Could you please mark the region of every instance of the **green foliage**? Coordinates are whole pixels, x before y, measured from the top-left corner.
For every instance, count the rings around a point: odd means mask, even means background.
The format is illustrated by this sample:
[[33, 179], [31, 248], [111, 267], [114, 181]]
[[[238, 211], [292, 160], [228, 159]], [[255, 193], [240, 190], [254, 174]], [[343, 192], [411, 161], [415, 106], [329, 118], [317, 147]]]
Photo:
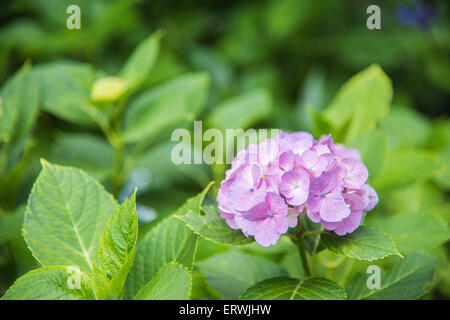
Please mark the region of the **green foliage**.
[[191, 276], [188, 270], [184, 267], [172, 262], [163, 265], [155, 276], [146, 284], [138, 292], [134, 299], [137, 300], [186, 300], [189, 298], [191, 287]]
[[101, 77], [101, 74], [88, 64], [77, 63], [73, 62], [57, 62], [41, 66], [36, 67], [35, 71], [40, 83], [42, 87], [42, 108], [53, 115], [67, 121], [86, 126], [92, 126], [96, 123], [91, 117], [89, 110], [95, 110], [95, 105], [90, 99], [90, 91], [94, 82]]
[[37, 269], [29, 272], [18, 279], [2, 298], [4, 300], [87, 300], [94, 299], [95, 295], [92, 289], [89, 285], [89, 280], [85, 274], [81, 272], [80, 289], [75, 289], [69, 288], [68, 284], [71, 273], [70, 267], [60, 266], [51, 266]]
[[240, 128], [245, 129], [256, 123], [256, 122], [269, 116], [273, 110], [272, 100], [268, 91], [263, 89], [257, 89], [236, 97], [222, 103], [214, 108], [211, 114], [207, 118], [206, 120], [210, 128], [217, 128], [222, 130]]
[[240, 297], [240, 299], [247, 300], [341, 300], [346, 299], [346, 294], [344, 289], [332, 281], [324, 278], [313, 278], [302, 280], [285, 277], [278, 278], [273, 278], [258, 283], [248, 288]]
[[370, 261], [383, 258], [390, 255], [400, 255], [391, 239], [387, 236], [379, 231], [360, 226], [357, 230], [352, 233], [345, 236], [339, 236], [331, 232], [326, 232], [321, 235], [321, 240], [326, 247], [332, 252], [360, 260], [366, 260]]
[[432, 216], [428, 216], [424, 214], [402, 214], [391, 217], [380, 219], [372, 224], [373, 227], [389, 235], [396, 245], [396, 246], [401, 253], [408, 253], [412, 251], [419, 251], [429, 250], [449, 240], [450, 236], [450, 232], [447, 226], [439, 219]]
[[[350, 299], [391, 299], [446, 298], [450, 295], [448, 265], [450, 162], [450, 125], [446, 112], [448, 98], [447, 21], [430, 22], [430, 33], [413, 26], [404, 29], [392, 15], [395, 4], [386, 4], [382, 25], [390, 34], [360, 29], [365, 4], [345, 4], [338, 9], [332, 1], [267, 0], [263, 3], [230, 3], [226, 11], [203, 3], [165, 7], [153, 2], [137, 5], [131, 0], [78, 0], [82, 10], [82, 30], [64, 30], [66, 16], [60, 14], [71, 2], [67, 0], [24, 0], [0, 13], [5, 22], [0, 29], [0, 258], [0, 295], [5, 299], [265, 299], [346, 299], [345, 286]], [[296, 234], [293, 229], [274, 246], [266, 249], [226, 224], [213, 200], [218, 189], [207, 183], [223, 180], [225, 165], [176, 165], [170, 160], [173, 143], [169, 137], [174, 128], [193, 129], [193, 120], [203, 120], [203, 129], [280, 128], [289, 131], [310, 131], [316, 137], [330, 133], [335, 141], [358, 149], [369, 172], [369, 183], [376, 189], [381, 202], [363, 218], [363, 226], [343, 238], [302, 217], [301, 222], [307, 260], [303, 266], [296, 247]], [[366, 268], [374, 259], [382, 268], [381, 289], [368, 290]], [[76, 265], [81, 268], [80, 289], [69, 289]], [[449, 7], [445, 2], [433, 4], [439, 16]], [[221, 28], [211, 28], [211, 16], [216, 21]], [[205, 143], [192, 153], [203, 153]], [[306, 263], [312, 271], [312, 277], [307, 277]], [[332, 11], [336, 19], [326, 16]]]
[[360, 151], [362, 160], [366, 166], [369, 172], [369, 176], [368, 181], [370, 183], [376, 180], [383, 171], [386, 163], [388, 150], [387, 147], [387, 135], [383, 131], [376, 129], [363, 133], [355, 138], [349, 146], [353, 147]]
[[431, 281], [437, 262], [436, 258], [431, 257], [427, 255], [419, 253], [412, 253], [399, 262], [389, 271], [382, 271], [381, 276], [381, 285], [380, 289], [369, 289], [367, 285], [367, 275], [359, 275], [347, 286], [347, 291], [349, 299], [419, 299], [425, 292], [425, 285]]
[[351, 78], [342, 87], [325, 111], [325, 117], [332, 125], [334, 130], [340, 133], [347, 142], [352, 140], [359, 134], [369, 129], [374, 128], [377, 122], [388, 114], [392, 97], [392, 88], [391, 81], [378, 65], [372, 65]]
[[423, 181], [433, 176], [439, 169], [439, 165], [434, 157], [423, 151], [413, 150], [394, 151], [389, 155], [383, 174], [376, 179], [373, 183], [373, 187], [377, 189], [402, 187], [407, 185], [410, 183], [418, 181]]
[[154, 65], [160, 49], [160, 40], [162, 36], [162, 31], [154, 33], [150, 36], [139, 45], [125, 63], [119, 74], [128, 84], [129, 87], [133, 90], [140, 86], [144, 82], [146, 81]]
[[270, 261], [237, 252], [227, 252], [218, 254], [206, 260], [197, 263], [200, 270], [205, 276], [211, 287], [219, 292], [224, 297], [230, 299], [235, 299], [248, 287], [256, 283], [269, 278], [282, 276], [286, 276], [287, 272], [281, 267]]

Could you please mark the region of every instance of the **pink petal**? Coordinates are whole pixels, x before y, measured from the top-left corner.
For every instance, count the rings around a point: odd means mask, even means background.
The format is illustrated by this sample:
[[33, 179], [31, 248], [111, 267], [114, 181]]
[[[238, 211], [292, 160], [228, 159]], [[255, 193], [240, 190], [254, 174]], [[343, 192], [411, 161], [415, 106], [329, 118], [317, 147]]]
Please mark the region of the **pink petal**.
[[296, 209], [292, 208], [289, 208], [288, 211], [287, 222], [289, 227], [296, 227], [298, 222], [298, 217], [299, 213]]
[[344, 201], [343, 197], [337, 193], [331, 193], [325, 196], [321, 201], [319, 213], [322, 219], [329, 222], [337, 222], [342, 220], [350, 215], [350, 209], [348, 205]]

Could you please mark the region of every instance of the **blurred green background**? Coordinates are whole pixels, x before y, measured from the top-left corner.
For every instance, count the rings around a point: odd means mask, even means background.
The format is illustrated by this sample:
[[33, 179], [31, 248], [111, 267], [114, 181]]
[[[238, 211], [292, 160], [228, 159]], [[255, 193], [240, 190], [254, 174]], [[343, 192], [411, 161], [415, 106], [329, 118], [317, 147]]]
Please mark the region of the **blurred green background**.
[[[0, 81], [1, 85], [26, 63], [34, 67], [58, 61], [75, 61], [89, 64], [107, 74], [115, 75], [139, 43], [159, 29], [163, 35], [159, 55], [149, 76], [139, 90], [143, 92], [188, 72], [206, 72], [212, 78], [205, 107], [195, 119], [209, 119], [209, 124], [218, 124], [209, 117], [218, 105], [249, 92], [264, 92], [264, 106], [245, 120], [242, 126], [314, 131], [310, 113], [319, 112], [327, 106], [341, 85], [353, 75], [374, 63], [378, 64], [392, 80], [394, 95], [390, 113], [376, 125], [388, 135], [387, 148], [390, 153], [404, 156], [388, 169], [395, 172], [378, 183], [381, 202], [371, 216], [389, 217], [395, 215], [420, 213], [433, 216], [447, 225], [449, 221], [450, 157], [450, 123], [448, 118], [450, 90], [450, 46], [449, 3], [445, 1], [311, 1], [305, 0], [221, 1], [65, 0], [3, 0], [0, 5]], [[25, 148], [24, 155], [17, 158], [22, 167], [20, 175], [0, 182], [0, 215], [9, 218], [0, 220], [0, 296], [17, 277], [36, 266], [20, 235], [20, 227], [23, 216], [23, 204], [40, 169], [39, 158], [43, 157], [53, 162], [81, 167], [103, 182], [109, 190], [114, 189], [109, 180], [113, 172], [112, 153], [100, 130], [62, 119], [46, 109], [39, 113], [32, 138]], [[140, 189], [138, 209], [143, 230], [174, 210], [190, 196], [197, 193], [211, 180], [221, 181], [224, 168], [220, 166], [175, 166], [170, 163], [170, 129], [177, 127], [178, 123], [158, 133], [143, 149], [143, 153], [125, 175], [116, 196], [123, 199], [137, 185]], [[448, 271], [449, 243], [445, 238], [427, 248], [419, 244], [420, 249], [432, 250], [441, 260], [433, 288], [426, 298], [450, 298], [450, 275]], [[408, 158], [408, 152], [420, 152], [433, 159], [436, 168], [418, 177], [395, 177], [396, 165], [401, 167]], [[381, 30], [368, 30], [366, 26], [366, 7], [375, 3], [381, 7]], [[81, 30], [66, 29], [66, 7], [75, 3], [81, 7]], [[198, 259], [207, 259], [214, 253], [229, 250], [205, 244]], [[263, 254], [259, 248], [245, 249], [253, 254], [279, 258], [283, 252], [282, 247]], [[363, 270], [364, 265], [349, 267], [344, 261], [341, 265], [345, 272]], [[199, 287], [198, 297], [209, 296], [211, 292]], [[291, 257], [286, 256], [283, 263], [288, 270]], [[192, 122], [182, 124], [192, 130]], [[198, 273], [200, 284], [204, 273]]]

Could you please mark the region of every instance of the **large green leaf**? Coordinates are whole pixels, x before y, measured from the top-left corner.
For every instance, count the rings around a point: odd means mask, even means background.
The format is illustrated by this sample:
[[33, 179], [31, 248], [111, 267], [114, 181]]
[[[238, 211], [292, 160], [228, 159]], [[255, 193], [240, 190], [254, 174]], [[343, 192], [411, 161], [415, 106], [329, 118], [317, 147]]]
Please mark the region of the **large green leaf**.
[[146, 81], [154, 65], [158, 55], [160, 47], [160, 40], [162, 36], [162, 31], [157, 31], [146, 39], [139, 45], [128, 59], [120, 71], [119, 75], [127, 81], [128, 85], [132, 90], [136, 88]]
[[401, 187], [414, 182], [425, 180], [433, 176], [439, 169], [439, 165], [434, 157], [423, 151], [413, 150], [402, 150], [398, 151], [392, 152], [388, 158], [387, 162], [382, 174], [373, 183], [373, 187], [376, 189]]
[[351, 141], [360, 133], [374, 128], [377, 122], [383, 118], [388, 114], [392, 97], [392, 86], [389, 78], [378, 65], [373, 65], [355, 75], [343, 85], [324, 113], [327, 120], [332, 124], [334, 131], [340, 131], [344, 140]]
[[241, 300], [342, 300], [346, 299], [346, 294], [344, 289], [332, 281], [324, 278], [313, 278], [302, 280], [285, 277], [279, 277], [266, 280], [258, 283], [245, 290], [240, 297]]
[[287, 276], [287, 272], [281, 267], [270, 261], [241, 253], [236, 251], [231, 251], [215, 255], [208, 259], [200, 262], [196, 264], [205, 276], [210, 286], [219, 292], [226, 298], [235, 299], [247, 288], [252, 285], [263, 280], [274, 277]]
[[198, 240], [198, 236], [193, 233], [183, 222], [173, 217], [169, 217], [149, 231], [142, 240], [138, 242], [137, 248], [133, 265], [127, 279], [124, 291], [124, 298], [128, 299], [132, 299], [141, 288], [154, 277], [161, 266], [169, 262], [175, 262], [185, 266], [191, 270], [194, 262]]
[[256, 89], [224, 102], [213, 109], [207, 119], [208, 126], [212, 128], [225, 129], [241, 128], [245, 129], [252, 125], [258, 121], [267, 117], [271, 114], [273, 108], [270, 93], [264, 89]]
[[332, 232], [325, 232], [321, 234], [321, 240], [325, 247], [334, 253], [361, 260], [366, 260], [370, 261], [383, 258], [390, 255], [400, 255], [391, 239], [387, 236], [379, 231], [360, 226], [357, 230], [352, 233], [345, 236], [339, 236]]
[[154, 277], [144, 286], [138, 292], [134, 299], [137, 300], [186, 300], [189, 298], [191, 287], [191, 275], [187, 268], [172, 262], [163, 265]]
[[81, 133], [71, 134], [73, 133], [66, 133], [57, 135], [52, 147], [49, 159], [52, 163], [69, 166], [76, 166], [76, 167], [84, 170], [95, 178], [100, 180], [104, 180], [112, 174], [113, 169], [113, 150], [106, 140], [100, 137], [91, 134]]
[[367, 285], [368, 274], [357, 275], [347, 288], [349, 299], [385, 299], [389, 300], [396, 299], [419, 299], [425, 292], [425, 285], [432, 280], [435, 269], [437, 265], [437, 259], [433, 257], [420, 253], [415, 252], [410, 254], [404, 259], [400, 261], [389, 271], [381, 270], [381, 280], [380, 289], [369, 289]]
[[136, 249], [136, 245], [138, 233], [138, 221], [136, 209], [135, 193], [131, 198], [128, 199], [112, 213], [107, 221], [100, 240], [100, 244], [98, 253], [98, 257], [100, 269], [104, 272], [111, 285], [111, 291], [114, 297], [120, 297], [125, 281], [133, 263]]
[[102, 231], [105, 224], [111, 212], [117, 207], [117, 203], [109, 193], [94, 179], [79, 169], [53, 165], [42, 159], [43, 168], [33, 187], [28, 200], [24, 223], [24, 237], [33, 255], [42, 266], [59, 265], [78, 265], [82, 271], [92, 270], [97, 261], [97, 252]]
[[94, 70], [90, 65], [86, 64], [71, 62], [58, 62], [44, 65], [35, 68], [43, 89], [42, 106], [44, 110], [62, 119], [76, 124], [93, 126], [95, 122], [90, 115], [89, 110], [95, 111], [96, 109], [90, 99], [91, 88], [94, 82], [101, 77], [100, 73]]
[[205, 205], [201, 213], [199, 212], [189, 211], [187, 214], [175, 216], [186, 223], [188, 227], [201, 236], [206, 239], [220, 244], [235, 245], [241, 245], [250, 243], [254, 241], [253, 237], [245, 237], [243, 233], [239, 230], [234, 230], [229, 227], [224, 219], [220, 217], [217, 206], [209, 205]]
[[448, 227], [441, 221], [437, 218], [429, 215], [421, 214], [401, 214], [399, 215], [380, 219], [371, 224], [371, 226], [389, 235], [395, 243], [399, 251], [403, 253], [408, 253], [412, 251], [416, 251], [432, 249], [446, 241], [450, 238], [450, 233]]
[[193, 121], [201, 111], [205, 105], [208, 94], [209, 84], [209, 77], [203, 73], [194, 73], [177, 77], [144, 93], [131, 102], [126, 111], [124, 120], [125, 128], [123, 138], [128, 142], [137, 142], [147, 140], [159, 134], [166, 128], [183, 121]]
[[[2, 298], [4, 300], [91, 300], [95, 299], [95, 295], [89, 284], [89, 280], [85, 274], [81, 272], [78, 275], [74, 270], [69, 267], [63, 266], [51, 266], [37, 269], [27, 273], [15, 281]], [[71, 277], [76, 277], [79, 276], [79, 288], [77, 288], [77, 280], [72, 281]]]
[[349, 146], [353, 147], [360, 151], [362, 159], [367, 168], [369, 173], [369, 177], [368, 182], [374, 181], [382, 172], [386, 163], [387, 157], [387, 135], [382, 131], [378, 129], [376, 129], [363, 133], [355, 138]]

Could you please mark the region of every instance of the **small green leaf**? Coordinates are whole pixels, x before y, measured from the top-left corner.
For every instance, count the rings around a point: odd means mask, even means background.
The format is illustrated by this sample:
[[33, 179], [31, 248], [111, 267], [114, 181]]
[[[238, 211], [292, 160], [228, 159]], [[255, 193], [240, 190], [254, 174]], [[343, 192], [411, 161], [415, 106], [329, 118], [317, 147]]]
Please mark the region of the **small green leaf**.
[[256, 283], [263, 280], [274, 277], [287, 276], [287, 272], [281, 267], [270, 261], [241, 253], [236, 251], [232, 251], [215, 255], [208, 259], [197, 263], [196, 265], [205, 276], [210, 286], [219, 292], [226, 298], [231, 299], [236, 299], [243, 290]]
[[242, 245], [250, 243], [254, 241], [253, 237], [245, 237], [242, 231], [231, 229], [223, 218], [220, 217], [217, 207], [212, 205], [208, 205], [203, 207], [203, 215], [193, 211], [191, 211], [183, 215], [176, 215], [176, 217], [185, 222], [190, 229], [204, 238], [219, 244], [234, 245]]
[[111, 287], [113, 296], [117, 298], [120, 297], [127, 276], [132, 266], [135, 254], [138, 231], [138, 221], [136, 209], [135, 193], [131, 198], [128, 199], [112, 213], [107, 222], [104, 229], [100, 240], [100, 244], [98, 252], [98, 257], [100, 268], [106, 275], [107, 279], [111, 280]]
[[245, 129], [256, 123], [258, 121], [268, 117], [271, 113], [273, 108], [272, 99], [269, 92], [264, 89], [256, 89], [254, 90], [228, 100], [215, 107], [206, 120], [209, 127], [225, 130], [226, 129], [240, 128]]
[[34, 270], [27, 273], [15, 281], [15, 283], [10, 287], [2, 298], [2, 300], [95, 300], [95, 295], [89, 284], [89, 278], [82, 272], [78, 273], [69, 267], [63, 266], [52, 266], [50, 267], [45, 267]]
[[279, 277], [266, 280], [258, 283], [248, 288], [240, 297], [241, 300], [342, 300], [346, 299], [346, 294], [344, 289], [332, 281], [324, 278], [313, 278], [302, 280], [285, 277]]
[[102, 230], [111, 212], [117, 207], [117, 203], [109, 193], [94, 179], [79, 169], [54, 165], [42, 160], [43, 168], [35, 183], [29, 197], [24, 222], [24, 237], [33, 255], [42, 266], [61, 265], [78, 265], [82, 271], [92, 270], [97, 261], [97, 252]]
[[349, 299], [362, 299], [391, 300], [398, 299], [402, 300], [411, 299], [419, 299], [425, 292], [425, 286], [428, 282], [432, 281], [434, 272], [437, 265], [437, 259], [422, 253], [414, 252], [407, 256], [396, 264], [391, 271], [381, 271], [380, 279], [381, 279], [380, 289], [369, 289], [367, 285], [369, 274], [363, 274], [356, 276], [347, 288]]
[[321, 234], [321, 240], [325, 247], [334, 253], [361, 260], [366, 260], [370, 261], [383, 258], [390, 255], [400, 255], [391, 239], [379, 231], [360, 226], [357, 230], [352, 233], [345, 236], [339, 236], [332, 232], [326, 232]]
[[126, 111], [124, 119], [125, 129], [123, 136], [125, 141], [131, 143], [143, 141], [153, 138], [159, 134], [165, 129], [173, 125], [183, 121], [192, 121], [201, 111], [204, 108], [208, 94], [210, 81], [208, 75], [203, 73], [194, 73], [180, 76], [156, 87], [144, 93], [131, 102]]
[[388, 77], [378, 65], [372, 65], [355, 75], [343, 85], [330, 104], [324, 112], [325, 117], [333, 126], [333, 132], [345, 130], [343, 136], [345, 141], [351, 141], [359, 134], [375, 127], [376, 123], [388, 114], [393, 93], [391, 81]]
[[191, 287], [191, 276], [189, 271], [184, 267], [172, 262], [162, 266], [157, 273], [137, 294], [134, 299], [137, 300], [185, 300], [189, 299]]
[[395, 243], [399, 251], [403, 253], [408, 253], [412, 251], [429, 250], [447, 241], [450, 237], [450, 233], [448, 227], [440, 220], [432, 216], [421, 214], [401, 214], [399, 215], [380, 219], [371, 224], [371, 226], [389, 235]]
[[163, 34], [161, 30], [154, 33], [141, 43], [138, 46], [127, 60], [119, 74], [127, 82], [129, 87], [133, 90], [140, 86], [144, 82], [146, 81], [154, 65], [160, 50], [160, 41]]

